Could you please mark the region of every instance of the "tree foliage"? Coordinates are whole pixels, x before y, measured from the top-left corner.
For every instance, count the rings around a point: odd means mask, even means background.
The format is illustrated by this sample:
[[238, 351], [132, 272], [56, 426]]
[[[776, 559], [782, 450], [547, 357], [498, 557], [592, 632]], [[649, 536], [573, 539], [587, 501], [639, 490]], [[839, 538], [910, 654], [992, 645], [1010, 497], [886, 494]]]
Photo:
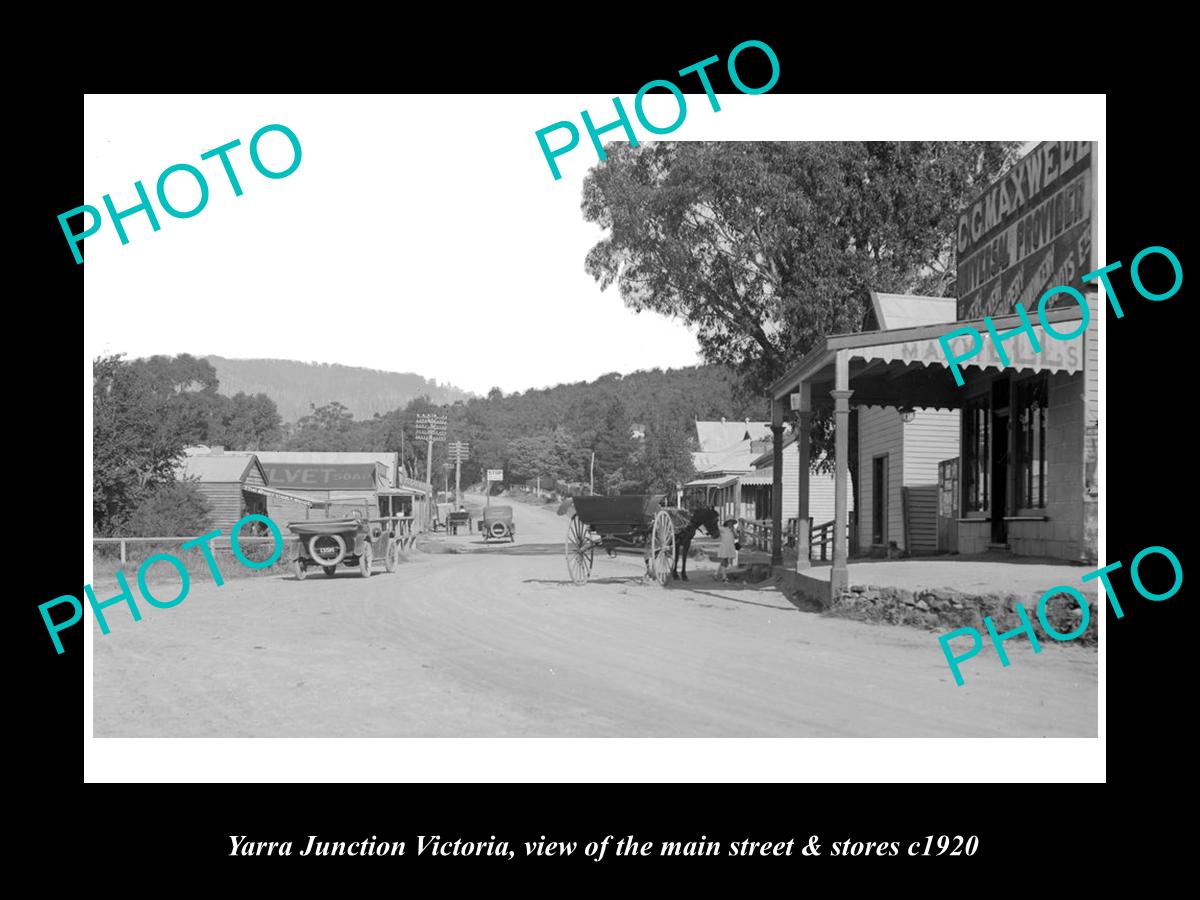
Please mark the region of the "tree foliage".
[[705, 357], [745, 375], [751, 388], [759, 392], [826, 335], [861, 331], [868, 302], [867, 290], [943, 295], [953, 288], [952, 243], [957, 214], [971, 196], [996, 177], [1016, 157], [1017, 142], [663, 142], [636, 146], [614, 143], [585, 179], [582, 202], [583, 217], [606, 231], [586, 257], [586, 269], [604, 289], [615, 283], [627, 305], [680, 318], [695, 327]]
[[130, 515], [122, 530], [124, 534], [135, 536], [191, 536], [205, 533], [210, 529], [209, 519], [210, 507], [206, 500], [193, 483], [186, 481], [154, 484], [144, 494]]
[[187, 441], [177, 418], [167, 413], [165, 397], [144, 369], [127, 363], [118, 355], [96, 358], [93, 369], [93, 523], [96, 533], [109, 534], [119, 529], [153, 486], [174, 481], [174, 467]]
[[[273, 403], [266, 395], [226, 397], [218, 393], [215, 371], [207, 361], [184, 354], [177, 357], [157, 356], [128, 362], [119, 355], [98, 357], [93, 364], [93, 514], [95, 531], [100, 534], [127, 533], [137, 513], [141, 522], [199, 521], [186, 491], [164, 489], [174, 483], [175, 469], [188, 444], [223, 444], [233, 449], [261, 449], [278, 439], [281, 424]], [[173, 502], [181, 503], [176, 519], [164, 518], [166, 506]]]
[[[469, 442], [471, 459], [462, 466], [463, 484], [479, 482], [486, 468], [502, 468], [508, 478], [517, 481], [555, 478], [576, 483], [588, 482], [592, 450], [596, 452], [595, 481], [598, 491], [623, 483], [641, 483], [631, 462], [640, 445], [631, 438], [632, 426], [655, 422], [685, 441], [694, 433], [694, 419], [762, 418], [767, 410], [762, 398], [745, 392], [732, 372], [717, 366], [699, 366], [667, 371], [657, 369], [622, 375], [613, 372], [594, 380], [506, 394], [496, 388], [485, 397], [438, 405], [425, 396], [413, 399], [404, 408], [356, 420], [340, 402], [317, 408], [288, 429], [281, 447], [299, 450], [380, 451], [401, 452], [404, 471], [411, 476], [424, 478], [426, 444], [415, 440], [415, 418], [421, 413], [438, 413], [448, 418], [448, 439]], [[447, 445], [436, 442], [433, 455], [434, 482], [440, 484]], [[559, 430], [571, 436], [573, 451], [552, 452]]]
[[682, 431], [667, 421], [658, 420], [647, 423], [644, 438], [636, 447], [625, 467], [621, 470], [617, 490], [622, 493], [661, 493], [673, 496], [677, 485], [685, 483], [695, 475], [691, 452], [696, 449], [695, 442], [691, 434]]
[[310, 414], [301, 418], [297, 423], [286, 444], [286, 449], [302, 451], [335, 451], [348, 449], [348, 445], [354, 442], [356, 426], [354, 418], [349, 409], [340, 402], [335, 401], [319, 407], [313, 406]]
[[581, 449], [577, 438], [561, 425], [552, 430], [515, 438], [508, 443], [507, 454], [506, 479], [517, 482], [533, 482], [540, 478], [544, 482], [572, 480], [578, 475]]

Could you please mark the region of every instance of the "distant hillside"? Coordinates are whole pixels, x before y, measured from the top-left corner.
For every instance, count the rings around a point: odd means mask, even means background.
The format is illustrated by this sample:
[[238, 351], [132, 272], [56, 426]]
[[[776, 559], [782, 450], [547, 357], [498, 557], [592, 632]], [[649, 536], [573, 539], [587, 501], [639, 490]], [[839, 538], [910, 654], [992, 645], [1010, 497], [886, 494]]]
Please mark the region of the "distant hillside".
[[469, 399], [475, 395], [448, 384], [440, 385], [417, 374], [389, 372], [334, 364], [324, 364], [272, 359], [229, 359], [217, 356], [205, 356], [217, 371], [220, 392], [229, 397], [240, 391], [250, 394], [263, 392], [275, 402], [284, 421], [293, 422], [310, 412], [310, 403], [319, 406], [336, 400], [352, 411], [356, 418], [365, 418], [405, 406], [413, 398], [428, 395], [434, 404], [448, 404], [461, 399]]

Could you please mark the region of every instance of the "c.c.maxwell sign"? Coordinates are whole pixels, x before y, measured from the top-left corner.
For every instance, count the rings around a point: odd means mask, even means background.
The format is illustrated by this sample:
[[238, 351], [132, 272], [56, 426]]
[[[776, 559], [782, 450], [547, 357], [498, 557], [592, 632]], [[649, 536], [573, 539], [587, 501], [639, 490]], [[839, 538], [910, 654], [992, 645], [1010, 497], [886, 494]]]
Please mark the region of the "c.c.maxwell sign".
[[958, 321], [973, 320], [988, 315], [1011, 314], [1017, 302], [1031, 309], [1050, 285], [1068, 285], [1081, 289], [1080, 276], [1096, 268], [1093, 236], [1096, 201], [1093, 160], [1095, 146], [1089, 142], [1050, 141], [1041, 143], [969, 205], [958, 220], [956, 241]]

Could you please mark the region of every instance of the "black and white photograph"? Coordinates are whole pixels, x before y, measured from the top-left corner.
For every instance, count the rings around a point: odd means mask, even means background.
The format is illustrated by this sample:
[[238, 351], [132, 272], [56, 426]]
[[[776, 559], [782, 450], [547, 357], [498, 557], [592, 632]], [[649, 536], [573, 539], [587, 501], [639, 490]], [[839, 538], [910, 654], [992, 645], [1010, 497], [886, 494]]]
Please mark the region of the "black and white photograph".
[[[88, 713], [93, 738], [793, 738], [1097, 738], [1101, 675], [1097, 633], [1107, 600], [1098, 579], [1101, 481], [1101, 321], [1103, 97], [1098, 131], [997, 117], [993, 127], [892, 128], [898, 139], [861, 139], [860, 111], [907, 102], [862, 96], [807, 130], [783, 124], [798, 95], [721, 93], [719, 114], [701, 93], [687, 93], [686, 119], [668, 136], [643, 127], [677, 117], [676, 97], [656, 90], [621, 122], [611, 97], [511, 96], [501, 106], [474, 96], [85, 96], [85, 210], [64, 221], [67, 250], [84, 254], [92, 541], [85, 615]], [[1147, 283], [1170, 283], [1170, 264], [1160, 257], [1142, 264]], [[47, 642], [72, 610], [49, 609]]]

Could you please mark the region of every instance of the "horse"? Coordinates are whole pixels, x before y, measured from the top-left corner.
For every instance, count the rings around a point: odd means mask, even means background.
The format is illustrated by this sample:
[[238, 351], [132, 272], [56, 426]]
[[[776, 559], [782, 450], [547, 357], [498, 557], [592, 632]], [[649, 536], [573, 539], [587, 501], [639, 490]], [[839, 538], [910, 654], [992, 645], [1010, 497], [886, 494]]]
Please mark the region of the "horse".
[[[688, 522], [674, 529], [674, 557], [671, 573], [674, 580], [680, 580], [679, 565], [681, 558], [683, 562], [682, 580], [687, 580], [686, 564], [692, 541], [697, 531], [702, 527], [714, 538], [719, 538], [719, 515], [715, 508], [705, 507], [692, 511], [680, 508], [666, 507], [665, 500], [660, 502], [660, 506], [672, 514], [672, 519], [677, 523], [686, 516]], [[645, 547], [644, 556], [645, 570], [644, 579], [648, 581], [655, 579], [650, 552], [650, 546], [648, 542]], [[615, 555], [610, 548], [609, 555]]]
[[[691, 512], [691, 519], [689, 523], [675, 532], [675, 555], [672, 570], [672, 579], [677, 580], [681, 579], [687, 582], [686, 565], [692, 541], [699, 528], [703, 527], [712, 538], [719, 538], [719, 515], [716, 509], [711, 507], [702, 507]], [[682, 577], [677, 571], [681, 557], [683, 562]]]

